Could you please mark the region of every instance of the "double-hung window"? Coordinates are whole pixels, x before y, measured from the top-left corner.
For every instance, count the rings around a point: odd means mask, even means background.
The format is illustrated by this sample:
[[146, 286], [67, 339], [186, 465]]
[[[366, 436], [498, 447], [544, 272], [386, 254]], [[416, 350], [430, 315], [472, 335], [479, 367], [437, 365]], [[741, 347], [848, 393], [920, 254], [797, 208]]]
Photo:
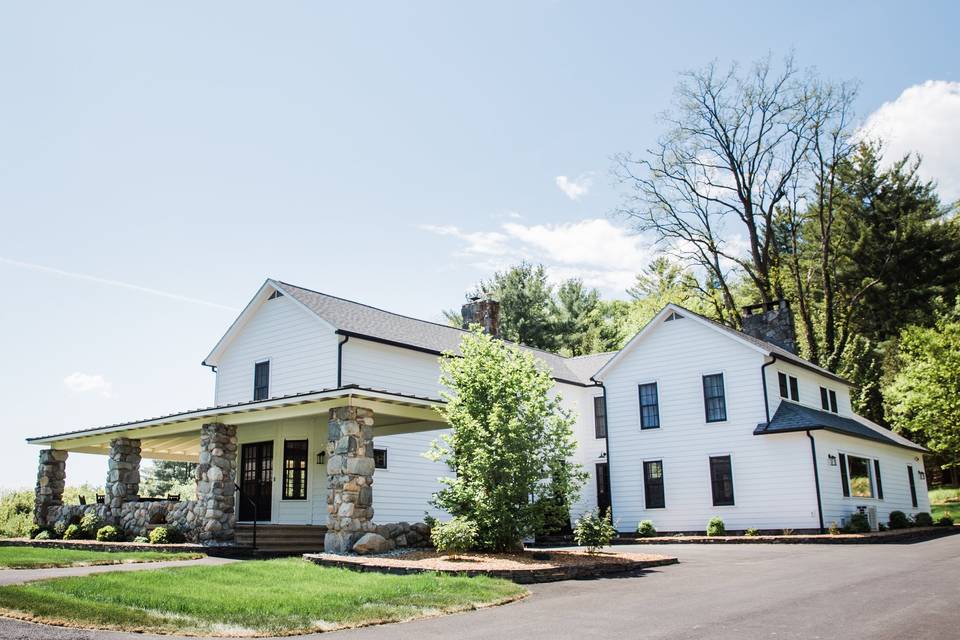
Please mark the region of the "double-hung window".
[[254, 382], [254, 400], [263, 400], [269, 398], [269, 383], [270, 361], [255, 363]]
[[845, 497], [871, 498], [875, 497], [882, 498], [882, 490], [879, 486], [879, 462], [868, 458], [840, 453], [839, 460], [842, 490]]
[[710, 466], [710, 473], [713, 503], [714, 506], [730, 506], [735, 504], [734, 499], [734, 491], [732, 475], [732, 467], [731, 458], [728, 454], [724, 456], [713, 456], [709, 458]]
[[286, 440], [284, 444], [283, 475], [283, 500], [305, 500], [307, 487], [307, 466], [308, 440]]
[[640, 419], [641, 429], [652, 429], [659, 428], [660, 424], [658, 400], [658, 390], [656, 382], [639, 385]]
[[645, 508], [649, 509], [656, 508], [665, 508], [665, 503], [663, 469], [662, 461], [659, 460], [655, 461], [647, 461], [643, 462], [644, 476], [645, 502]]
[[712, 422], [725, 421], [727, 417], [724, 388], [724, 381], [722, 372], [717, 374], [705, 375], [702, 377], [704, 396], [706, 422]]
[[838, 404], [836, 392], [833, 390], [829, 390], [824, 387], [820, 387], [821, 403], [823, 410], [838, 413]]
[[605, 398], [602, 396], [593, 397], [594, 418], [595, 426], [595, 437], [599, 439], [606, 437], [606, 431]]
[[788, 398], [796, 402], [799, 401], [798, 379], [793, 376], [789, 376], [782, 372], [778, 372], [779, 390], [781, 398]]

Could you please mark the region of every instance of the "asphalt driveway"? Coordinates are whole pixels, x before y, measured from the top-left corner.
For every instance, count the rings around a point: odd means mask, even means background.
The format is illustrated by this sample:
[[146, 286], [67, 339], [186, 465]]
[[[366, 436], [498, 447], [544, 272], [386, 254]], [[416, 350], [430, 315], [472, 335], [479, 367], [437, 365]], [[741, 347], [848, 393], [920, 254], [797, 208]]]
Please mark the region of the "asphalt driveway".
[[[749, 639], [757, 638], [802, 639], [854, 637], [877, 639], [928, 638], [939, 640], [960, 637], [960, 535], [909, 545], [669, 545], [630, 547], [639, 551], [677, 555], [682, 563], [629, 577], [533, 585], [531, 598], [511, 605], [433, 619], [317, 635], [324, 640], [524, 639], [590, 638]], [[143, 638], [147, 636], [57, 629], [0, 619], [0, 638], [15, 640], [37, 639]]]

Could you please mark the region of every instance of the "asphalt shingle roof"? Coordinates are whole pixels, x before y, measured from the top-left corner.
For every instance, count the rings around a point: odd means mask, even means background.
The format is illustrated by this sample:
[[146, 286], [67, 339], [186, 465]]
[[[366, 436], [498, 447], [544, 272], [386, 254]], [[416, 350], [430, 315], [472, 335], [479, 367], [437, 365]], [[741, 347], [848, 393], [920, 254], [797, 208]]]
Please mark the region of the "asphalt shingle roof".
[[845, 417], [787, 401], [782, 401], [769, 424], [759, 424], [753, 434], [762, 435], [812, 430], [826, 430], [846, 435], [921, 451], [925, 449], [890, 431], [861, 418], [857, 419]]
[[[339, 330], [344, 332], [367, 336], [437, 353], [458, 351], [461, 338], [466, 332], [462, 329], [406, 316], [283, 282], [278, 282], [284, 293], [293, 297]], [[580, 359], [568, 358], [556, 354], [522, 345], [517, 345], [524, 350], [532, 353], [549, 367], [554, 379], [592, 386], [590, 376], [598, 370], [605, 360], [591, 370], [592, 362], [599, 360], [598, 356], [590, 356], [595, 359], [570, 364]], [[598, 354], [609, 359], [613, 354]]]

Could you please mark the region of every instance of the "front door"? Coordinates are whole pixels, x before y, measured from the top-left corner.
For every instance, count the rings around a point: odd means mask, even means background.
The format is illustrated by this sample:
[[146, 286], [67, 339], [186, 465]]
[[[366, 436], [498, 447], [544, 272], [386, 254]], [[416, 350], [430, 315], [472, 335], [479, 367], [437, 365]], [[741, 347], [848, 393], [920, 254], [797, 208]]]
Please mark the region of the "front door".
[[273, 441], [243, 444], [241, 455], [241, 486], [239, 510], [239, 521], [269, 521], [271, 517], [273, 470]]
[[605, 514], [611, 505], [610, 490], [610, 483], [608, 467], [608, 463], [596, 463], [596, 470], [597, 496], [597, 503], [601, 514]]

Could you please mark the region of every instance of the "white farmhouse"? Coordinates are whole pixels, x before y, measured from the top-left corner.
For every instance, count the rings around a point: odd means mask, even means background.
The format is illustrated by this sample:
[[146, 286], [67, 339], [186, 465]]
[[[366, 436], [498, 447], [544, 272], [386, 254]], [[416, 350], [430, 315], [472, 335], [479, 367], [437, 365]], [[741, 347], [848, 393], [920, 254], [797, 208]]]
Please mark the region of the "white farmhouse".
[[[167, 522], [207, 545], [248, 542], [254, 521], [264, 542], [299, 548], [324, 545], [328, 550], [347, 551], [363, 534], [376, 532], [402, 545], [419, 535], [409, 524], [435, 512], [428, 502], [446, 468], [421, 456], [444, 427], [435, 411], [440, 401], [438, 355], [457, 349], [463, 330], [400, 315], [275, 280], [267, 280], [203, 362], [216, 373], [214, 406], [165, 416], [29, 439], [47, 447], [40, 455], [35, 518], [45, 525], [92, 509], [137, 533]], [[847, 382], [791, 353], [789, 308], [761, 309], [744, 320], [747, 331], [782, 343], [782, 347], [723, 326], [670, 304], [619, 352], [572, 358], [530, 349], [550, 372], [566, 406], [576, 412], [577, 461], [591, 477], [571, 515], [611, 506], [620, 531], [633, 531], [640, 520], [651, 519], [660, 531], [702, 531], [709, 517], [721, 515], [728, 528], [820, 530], [860, 509], [881, 523], [894, 508], [909, 513], [929, 510], [921, 447], [852, 413]], [[199, 462], [196, 499], [148, 502], [139, 496], [139, 465], [142, 457]], [[108, 454], [107, 493], [90, 506], [61, 504], [68, 451]], [[463, 315], [496, 333], [497, 303], [480, 299], [465, 306]]]

